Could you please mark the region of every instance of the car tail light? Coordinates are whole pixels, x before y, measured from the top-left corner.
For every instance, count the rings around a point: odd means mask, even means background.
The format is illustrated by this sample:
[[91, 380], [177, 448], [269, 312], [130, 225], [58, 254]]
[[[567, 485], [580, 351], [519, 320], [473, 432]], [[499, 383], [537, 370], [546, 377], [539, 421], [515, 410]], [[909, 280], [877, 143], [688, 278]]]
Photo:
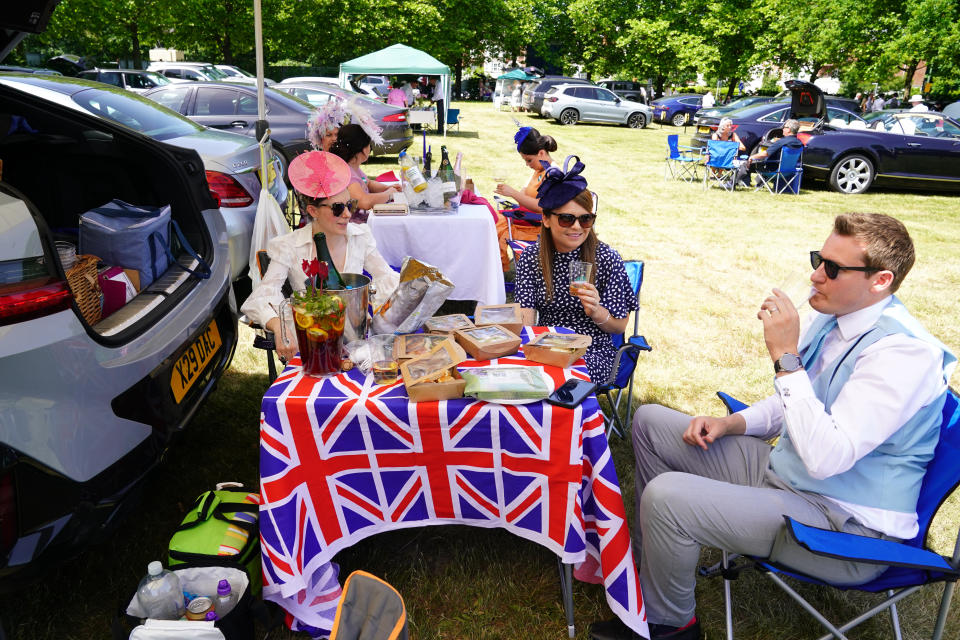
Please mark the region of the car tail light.
[[69, 308], [72, 301], [72, 296], [66, 282], [56, 280], [52, 278], [40, 278], [9, 285], [0, 285], [0, 326], [12, 324], [38, 317], [49, 315]]
[[407, 118], [406, 114], [402, 112], [390, 114], [382, 118], [382, 121], [387, 122], [406, 122]]
[[552, 97], [548, 97], [546, 100], [550, 102], [557, 102], [558, 100], [558, 98], [554, 96], [550, 96]]
[[0, 473], [0, 558], [6, 558], [19, 537], [15, 483], [12, 469]]
[[214, 171], [206, 171], [206, 176], [211, 194], [219, 207], [245, 207], [253, 203], [254, 199], [240, 183], [230, 175]]

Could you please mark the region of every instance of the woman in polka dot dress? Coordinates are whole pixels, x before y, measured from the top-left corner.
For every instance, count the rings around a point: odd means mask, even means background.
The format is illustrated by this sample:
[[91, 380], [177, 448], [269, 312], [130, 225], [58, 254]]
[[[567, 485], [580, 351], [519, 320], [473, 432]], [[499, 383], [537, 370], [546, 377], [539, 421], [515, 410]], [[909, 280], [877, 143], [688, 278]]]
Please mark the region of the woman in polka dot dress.
[[[637, 309], [637, 301], [620, 256], [614, 249], [599, 241], [594, 230], [594, 196], [587, 188], [586, 180], [580, 175], [584, 167], [578, 157], [573, 169], [566, 171], [567, 160], [563, 170], [550, 167], [538, 191], [540, 206], [543, 210], [543, 230], [537, 243], [523, 252], [517, 262], [515, 300], [522, 306], [524, 325], [562, 326], [592, 337], [593, 341], [585, 356], [591, 379], [599, 385], [609, 378], [616, 351], [609, 335], [624, 333], [629, 313]], [[577, 288], [577, 296], [570, 293], [570, 264], [574, 261], [590, 262], [594, 265], [591, 281]]]

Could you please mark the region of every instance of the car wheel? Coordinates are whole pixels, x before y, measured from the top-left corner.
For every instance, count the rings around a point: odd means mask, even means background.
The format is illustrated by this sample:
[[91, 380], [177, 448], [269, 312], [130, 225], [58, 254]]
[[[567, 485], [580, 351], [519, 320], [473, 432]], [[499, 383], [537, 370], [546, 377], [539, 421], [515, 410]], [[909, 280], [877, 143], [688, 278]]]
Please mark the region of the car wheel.
[[831, 171], [829, 179], [830, 187], [836, 191], [847, 194], [857, 194], [865, 192], [870, 186], [874, 178], [874, 169], [870, 160], [865, 156], [858, 154], [853, 154], [844, 157], [835, 165]]
[[627, 123], [628, 127], [633, 128], [644, 128], [646, 125], [646, 116], [642, 113], [632, 113], [628, 118]]
[[576, 109], [569, 108], [563, 110], [560, 115], [558, 119], [559, 122], [564, 125], [575, 125], [579, 119], [579, 115]]
[[671, 121], [673, 125], [678, 127], [685, 125], [688, 117], [686, 113], [680, 112], [673, 116]]

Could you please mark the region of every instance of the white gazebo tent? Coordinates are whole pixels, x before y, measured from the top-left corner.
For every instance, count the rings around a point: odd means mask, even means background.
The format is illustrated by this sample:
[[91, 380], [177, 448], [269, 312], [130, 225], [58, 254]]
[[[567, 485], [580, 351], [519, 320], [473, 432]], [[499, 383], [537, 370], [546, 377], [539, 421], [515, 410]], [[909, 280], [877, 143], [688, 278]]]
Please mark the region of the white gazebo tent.
[[[437, 115], [446, 123], [446, 110], [450, 104], [451, 91], [450, 84], [450, 68], [423, 51], [399, 43], [340, 64], [340, 85], [345, 88], [349, 88], [348, 76], [354, 74], [411, 75], [431, 75], [440, 76], [441, 90], [444, 96], [444, 112]], [[447, 129], [444, 125], [444, 136]]]

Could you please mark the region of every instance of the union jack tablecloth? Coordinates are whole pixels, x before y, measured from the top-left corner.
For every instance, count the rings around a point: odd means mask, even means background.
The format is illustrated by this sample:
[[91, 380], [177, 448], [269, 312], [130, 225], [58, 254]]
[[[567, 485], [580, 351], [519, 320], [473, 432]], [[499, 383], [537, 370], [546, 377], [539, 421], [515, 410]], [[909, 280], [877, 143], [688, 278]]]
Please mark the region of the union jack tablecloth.
[[[375, 533], [402, 528], [451, 523], [502, 528], [547, 548], [575, 567], [574, 576], [583, 581], [604, 584], [608, 605], [629, 627], [646, 636], [647, 626], [620, 489], [596, 398], [592, 396], [574, 410], [556, 407], [543, 402], [508, 407], [466, 398], [437, 402], [409, 403], [402, 382], [381, 386], [356, 371], [324, 379], [302, 376], [298, 359], [294, 359], [263, 396], [260, 437], [260, 521], [265, 597], [285, 608], [290, 627], [316, 635], [329, 635], [340, 592], [334, 554]], [[548, 367], [525, 360], [521, 354], [484, 362], [469, 360], [459, 367], [511, 364], [542, 367], [559, 387], [567, 377], [588, 378], [582, 360], [572, 370]], [[526, 328], [522, 337], [525, 342], [548, 328]]]

